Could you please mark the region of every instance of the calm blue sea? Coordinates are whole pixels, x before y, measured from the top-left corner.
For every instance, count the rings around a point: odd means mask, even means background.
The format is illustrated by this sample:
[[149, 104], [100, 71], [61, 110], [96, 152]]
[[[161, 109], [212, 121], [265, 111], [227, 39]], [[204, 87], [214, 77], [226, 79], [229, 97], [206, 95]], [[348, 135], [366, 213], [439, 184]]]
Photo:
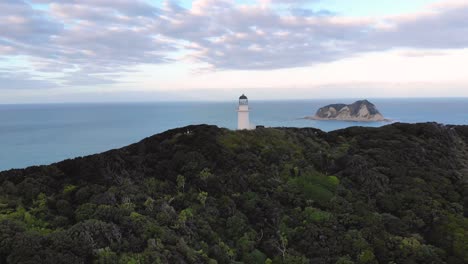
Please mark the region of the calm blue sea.
[[[173, 128], [194, 124], [211, 124], [226, 128], [235, 129], [237, 123], [236, 102], [184, 102], [162, 103], [70, 104], [6, 105], [0, 105], [0, 171], [12, 168], [21, 168], [33, 165], [48, 164], [70, 158], [97, 153], [131, 144], [151, 135]], [[250, 101], [251, 110], [251, 122], [257, 125], [289, 127], [313, 127], [328, 131], [354, 126], [381, 126], [387, 124], [383, 122], [373, 123], [353, 123], [334, 121], [315, 121], [300, 119], [305, 116], [313, 115], [318, 108], [327, 104], [340, 102], [351, 103], [355, 100], [329, 100], [275, 101]], [[377, 99], [371, 100], [387, 118], [397, 121], [410, 123], [434, 121], [446, 124], [468, 124], [468, 98], [455, 98], [451, 99]]]

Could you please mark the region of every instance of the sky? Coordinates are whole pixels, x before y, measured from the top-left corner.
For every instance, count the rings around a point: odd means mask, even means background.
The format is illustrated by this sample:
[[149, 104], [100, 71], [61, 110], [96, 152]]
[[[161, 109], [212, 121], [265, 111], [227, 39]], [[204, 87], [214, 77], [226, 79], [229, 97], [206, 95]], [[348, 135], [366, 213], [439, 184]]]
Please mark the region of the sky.
[[251, 99], [377, 98], [414, 97], [468, 97], [468, 0], [202, 0], [0, 0], [0, 103], [99, 102], [144, 101], [230, 100], [245, 92]]

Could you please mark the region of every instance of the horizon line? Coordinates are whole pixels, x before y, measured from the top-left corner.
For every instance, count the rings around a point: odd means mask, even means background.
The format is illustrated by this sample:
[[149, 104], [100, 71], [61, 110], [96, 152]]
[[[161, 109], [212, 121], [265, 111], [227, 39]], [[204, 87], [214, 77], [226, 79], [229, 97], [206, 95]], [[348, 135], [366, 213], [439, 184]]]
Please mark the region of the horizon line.
[[[123, 101], [75, 101], [53, 102], [26, 102], [0, 103], [0, 105], [52, 105], [75, 104], [125, 104], [148, 103], [214, 103], [235, 102], [239, 99], [226, 100], [228, 99], [210, 100], [186, 99], [182, 99], [180, 100], [145, 100]], [[292, 101], [307, 101], [334, 100], [365, 100], [363, 99], [372, 100], [389, 100], [394, 99], [403, 100], [407, 100], [442, 99], [440, 100], [449, 99], [462, 99], [468, 99], [468, 96], [457, 97], [453, 96], [443, 97], [434, 96], [424, 97], [401, 97], [395, 96], [397, 97], [335, 97], [313, 98], [300, 98], [278, 99], [253, 99], [249, 98], [249, 101], [258, 102], [269, 102]]]

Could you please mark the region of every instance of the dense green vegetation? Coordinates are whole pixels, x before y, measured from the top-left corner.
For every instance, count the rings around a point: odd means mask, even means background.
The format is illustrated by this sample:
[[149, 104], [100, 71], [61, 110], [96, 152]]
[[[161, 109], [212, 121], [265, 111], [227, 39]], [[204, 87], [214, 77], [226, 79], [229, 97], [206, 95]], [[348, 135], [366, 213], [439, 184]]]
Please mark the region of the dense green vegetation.
[[353, 128], [327, 133], [312, 129], [277, 128], [235, 132], [211, 126], [192, 126], [173, 130], [151, 137], [131, 146], [97, 155], [65, 161], [49, 166], [36, 167], [0, 173], [0, 263], [291, 263], [335, 263], [339, 264], [366, 263], [468, 263], [468, 221], [466, 216], [468, 165], [468, 127], [451, 127], [434, 124], [394, 124], [381, 128]]

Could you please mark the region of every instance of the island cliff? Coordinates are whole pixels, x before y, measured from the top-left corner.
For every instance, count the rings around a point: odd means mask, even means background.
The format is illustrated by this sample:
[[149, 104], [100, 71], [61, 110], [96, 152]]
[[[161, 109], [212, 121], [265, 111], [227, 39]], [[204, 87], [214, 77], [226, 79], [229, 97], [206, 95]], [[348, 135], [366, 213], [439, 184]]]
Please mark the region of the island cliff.
[[145, 139], [138, 143], [119, 149], [45, 166], [0, 172], [0, 263], [62, 263], [70, 264], [93, 263], [240, 263], [253, 264], [316, 263], [320, 264], [443, 263], [460, 264], [468, 262], [468, 221], [466, 217], [468, 165], [468, 126], [446, 126], [438, 124], [396, 124], [378, 128], [350, 128], [327, 133], [311, 128], [263, 128], [251, 131], [235, 131], [204, 125], [174, 129]]
[[313, 117], [308, 117], [308, 119], [319, 120], [333, 120], [346, 121], [367, 122], [386, 121], [382, 114], [377, 110], [376, 106], [367, 100], [361, 100], [348, 105], [344, 104], [333, 104], [320, 108]]

